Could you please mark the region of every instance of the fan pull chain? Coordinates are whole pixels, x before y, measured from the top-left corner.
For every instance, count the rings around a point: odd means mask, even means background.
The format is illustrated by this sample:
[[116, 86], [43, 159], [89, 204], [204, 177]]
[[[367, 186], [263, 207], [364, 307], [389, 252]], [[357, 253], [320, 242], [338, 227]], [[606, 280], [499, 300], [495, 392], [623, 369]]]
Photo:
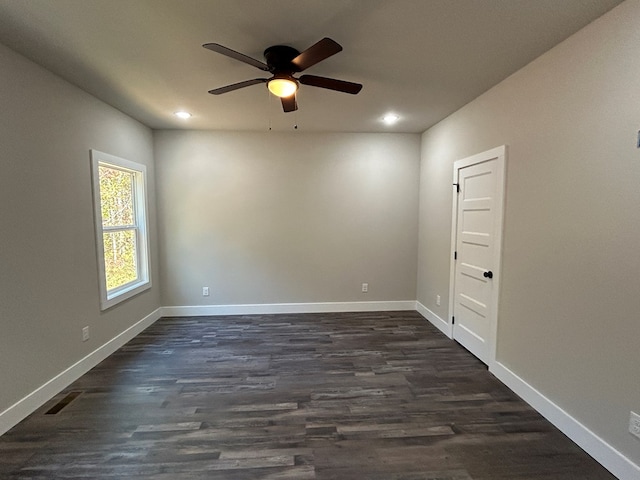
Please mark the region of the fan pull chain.
[[271, 132], [272, 130], [272, 96], [267, 88], [266, 91], [268, 98], [268, 131]]

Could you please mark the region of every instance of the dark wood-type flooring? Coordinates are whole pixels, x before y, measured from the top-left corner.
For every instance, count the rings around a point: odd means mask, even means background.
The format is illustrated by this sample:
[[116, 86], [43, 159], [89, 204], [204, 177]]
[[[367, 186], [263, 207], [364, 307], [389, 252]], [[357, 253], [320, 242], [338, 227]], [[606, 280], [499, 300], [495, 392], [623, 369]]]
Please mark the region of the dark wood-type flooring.
[[497, 480], [501, 479], [590, 480], [615, 478], [496, 379], [469, 352], [448, 339], [415, 312], [265, 315], [162, 319], [0, 438], [0, 479], [39, 479], [72, 478], [106, 479], [345, 480]]

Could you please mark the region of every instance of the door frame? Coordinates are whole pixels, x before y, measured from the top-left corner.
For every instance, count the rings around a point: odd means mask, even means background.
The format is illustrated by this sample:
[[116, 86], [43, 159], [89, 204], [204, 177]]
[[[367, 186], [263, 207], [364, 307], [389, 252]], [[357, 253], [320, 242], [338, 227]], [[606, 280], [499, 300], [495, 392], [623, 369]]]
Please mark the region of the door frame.
[[[497, 344], [498, 311], [501, 279], [502, 242], [504, 218], [504, 209], [506, 178], [507, 145], [504, 145], [455, 161], [453, 167], [453, 181], [454, 187], [458, 182], [460, 169], [488, 161], [497, 159], [497, 167], [494, 236], [495, 241], [492, 271], [494, 271], [493, 286], [490, 309], [491, 313], [489, 319], [490, 325], [488, 343], [489, 348], [488, 367], [491, 369], [496, 360]], [[449, 305], [448, 320], [452, 340], [454, 336], [455, 326], [452, 321], [455, 301], [455, 283], [456, 263], [455, 254], [457, 246], [458, 196], [457, 188], [452, 188], [452, 213], [450, 265]]]

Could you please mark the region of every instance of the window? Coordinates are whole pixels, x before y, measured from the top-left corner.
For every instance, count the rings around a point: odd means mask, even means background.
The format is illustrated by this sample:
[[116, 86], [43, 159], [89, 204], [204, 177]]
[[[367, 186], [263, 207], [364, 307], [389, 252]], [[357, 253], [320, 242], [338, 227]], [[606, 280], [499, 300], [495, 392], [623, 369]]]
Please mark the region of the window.
[[149, 271], [148, 244], [148, 225], [146, 213], [146, 191], [145, 186], [146, 166], [97, 151], [92, 149], [91, 154], [95, 217], [101, 302], [101, 310], [106, 309], [151, 287]]

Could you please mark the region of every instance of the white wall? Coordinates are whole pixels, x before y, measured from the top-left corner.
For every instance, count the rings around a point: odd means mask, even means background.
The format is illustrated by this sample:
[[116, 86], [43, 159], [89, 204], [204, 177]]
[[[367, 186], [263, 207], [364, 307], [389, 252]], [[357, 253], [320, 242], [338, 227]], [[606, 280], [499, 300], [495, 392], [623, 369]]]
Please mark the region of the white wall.
[[[149, 129], [4, 47], [0, 45], [0, 200], [0, 413], [159, 307], [158, 275], [152, 133]], [[91, 148], [147, 164], [149, 183], [153, 288], [121, 305], [100, 313], [89, 154]], [[84, 343], [80, 340], [82, 326], [90, 326], [91, 339]]]
[[[420, 136], [411, 134], [367, 134], [253, 133], [161, 131], [155, 133], [163, 295], [163, 305], [215, 305], [416, 300], [418, 202]], [[211, 287], [211, 297], [202, 297], [202, 285]], [[369, 293], [361, 293], [362, 282], [369, 282]]]
[[[630, 409], [640, 413], [640, 348], [640, 279], [640, 214], [640, 150], [635, 145], [640, 122], [640, 2], [633, 0], [621, 5], [423, 134], [422, 143], [418, 301], [442, 318], [448, 318], [452, 162], [502, 144], [508, 144], [506, 207], [501, 298], [499, 306], [497, 360], [633, 462], [640, 465], [640, 441], [627, 433]], [[443, 295], [442, 307], [435, 306], [435, 294]]]

